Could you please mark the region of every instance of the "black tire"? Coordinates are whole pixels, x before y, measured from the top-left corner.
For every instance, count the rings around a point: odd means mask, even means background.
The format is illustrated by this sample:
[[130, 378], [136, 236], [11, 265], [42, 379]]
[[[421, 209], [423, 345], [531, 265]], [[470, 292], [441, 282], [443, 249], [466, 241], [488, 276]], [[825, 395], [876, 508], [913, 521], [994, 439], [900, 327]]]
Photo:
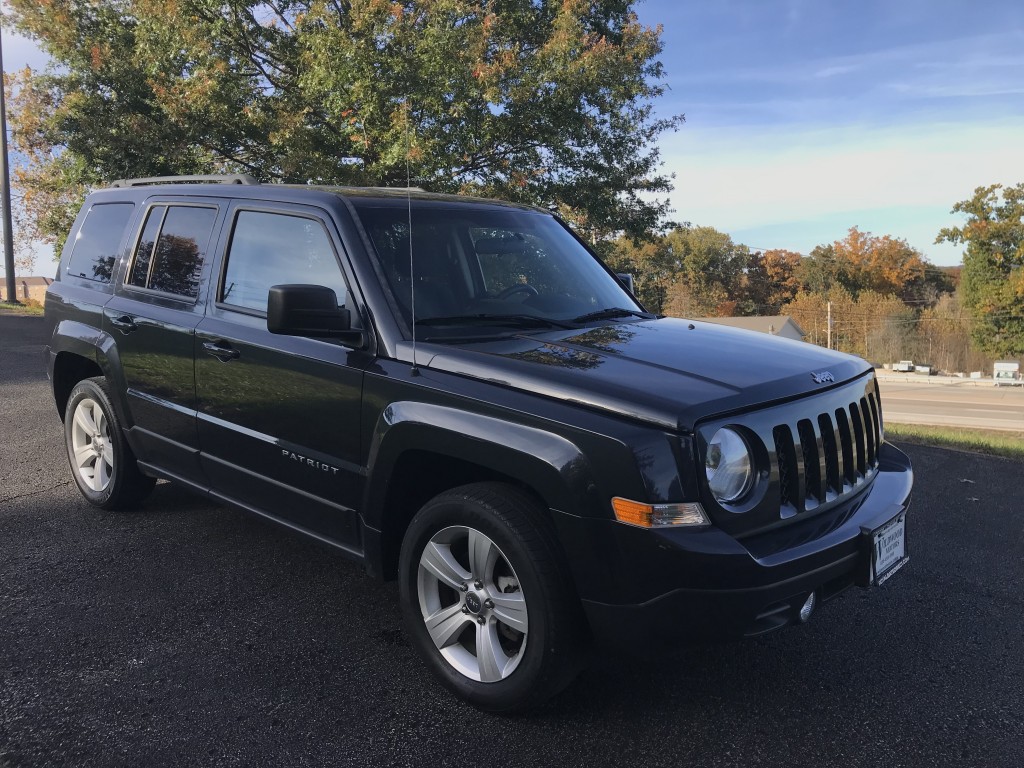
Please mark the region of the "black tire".
[[[485, 711], [507, 713], [536, 707], [567, 686], [586, 664], [585, 621], [547, 512], [529, 495], [512, 486], [496, 483], [477, 483], [450, 490], [432, 499], [415, 515], [404, 537], [400, 558], [400, 598], [406, 626], [416, 650], [445, 687], [464, 700]], [[470, 581], [453, 585], [434, 570], [420, 567], [429, 544], [428, 563], [438, 550], [453, 557]], [[481, 553], [485, 539], [494, 546], [493, 565], [472, 570], [471, 540]], [[428, 616], [434, 617], [435, 637], [446, 633], [448, 639], [435, 642], [427, 626]], [[477, 653], [478, 643], [487, 641], [493, 653]], [[456, 581], [455, 572], [442, 565], [440, 570]]]
[[122, 509], [135, 505], [145, 498], [154, 487], [155, 479], [144, 475], [138, 467], [136, 458], [125, 438], [121, 423], [112, 404], [109, 386], [102, 376], [81, 381], [72, 389], [65, 412], [64, 425], [66, 449], [73, 479], [84, 497], [90, 504], [107, 510]]

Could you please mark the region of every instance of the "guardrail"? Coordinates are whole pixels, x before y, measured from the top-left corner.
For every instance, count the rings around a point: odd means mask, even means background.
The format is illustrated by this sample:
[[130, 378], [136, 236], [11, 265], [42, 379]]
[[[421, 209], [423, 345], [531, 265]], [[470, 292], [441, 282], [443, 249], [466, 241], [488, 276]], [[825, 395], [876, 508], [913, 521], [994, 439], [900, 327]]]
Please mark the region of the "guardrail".
[[[960, 377], [945, 375], [926, 375], [909, 372], [905, 373], [895, 372], [884, 369], [875, 369], [875, 374], [878, 381], [883, 382], [902, 382], [909, 383], [976, 386], [983, 386], [992, 387], [996, 384], [991, 376], [979, 378]], [[1024, 382], [1016, 382], [1017, 387], [1024, 384]]]

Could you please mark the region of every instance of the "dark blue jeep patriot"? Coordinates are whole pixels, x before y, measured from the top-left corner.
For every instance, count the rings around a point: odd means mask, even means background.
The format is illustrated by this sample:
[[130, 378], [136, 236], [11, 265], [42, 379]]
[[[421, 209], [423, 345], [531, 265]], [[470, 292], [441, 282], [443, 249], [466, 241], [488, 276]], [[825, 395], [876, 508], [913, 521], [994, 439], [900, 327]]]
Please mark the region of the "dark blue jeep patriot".
[[105, 509], [133, 507], [161, 477], [316, 538], [352, 558], [378, 578], [396, 578], [411, 643], [446, 687], [484, 710], [509, 711], [539, 704], [573, 680], [593, 643], [624, 643], [638, 649], [703, 637], [752, 636], [809, 619], [819, 604], [852, 585], [878, 585], [906, 563], [905, 520], [913, 478], [908, 458], [884, 440], [879, 391], [871, 368], [861, 359], [785, 339], [650, 314], [557, 216], [525, 206], [406, 190], [266, 185], [246, 177], [125, 180], [88, 196], [70, 234], [46, 302], [48, 369], [74, 479], [88, 502]]

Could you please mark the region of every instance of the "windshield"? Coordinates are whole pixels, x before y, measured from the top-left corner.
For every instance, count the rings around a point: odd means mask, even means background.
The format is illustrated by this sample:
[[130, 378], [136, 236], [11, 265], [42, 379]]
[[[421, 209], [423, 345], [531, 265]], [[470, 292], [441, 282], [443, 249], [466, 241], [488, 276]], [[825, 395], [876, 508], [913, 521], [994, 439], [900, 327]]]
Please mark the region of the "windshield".
[[406, 200], [357, 199], [352, 201], [376, 251], [381, 270], [407, 324], [411, 321], [414, 285], [417, 337], [439, 339], [565, 327], [598, 320], [648, 317], [611, 274], [553, 217], [539, 212], [493, 206], [412, 200], [413, 263], [410, 275], [409, 242], [409, 217]]

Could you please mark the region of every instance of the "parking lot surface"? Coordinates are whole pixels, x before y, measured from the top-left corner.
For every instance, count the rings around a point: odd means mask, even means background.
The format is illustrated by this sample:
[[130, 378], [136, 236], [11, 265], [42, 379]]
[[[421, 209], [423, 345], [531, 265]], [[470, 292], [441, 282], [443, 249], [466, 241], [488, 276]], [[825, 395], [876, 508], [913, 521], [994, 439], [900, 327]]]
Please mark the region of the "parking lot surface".
[[487, 716], [457, 701], [435, 684], [414, 655], [401, 628], [394, 584], [379, 584], [333, 553], [262, 521], [208, 503], [164, 482], [138, 511], [111, 514], [87, 507], [70, 480], [58, 422], [42, 368], [40, 319], [0, 316], [0, 585], [0, 766], [631, 766], [1021, 766], [1024, 762], [1024, 522], [1019, 491], [1024, 464], [911, 445], [917, 480], [907, 528], [911, 562], [882, 589], [849, 592], [822, 607], [808, 625], [751, 641], [654, 653], [637, 647], [637, 658], [599, 657], [575, 685], [535, 714], [516, 717]]

